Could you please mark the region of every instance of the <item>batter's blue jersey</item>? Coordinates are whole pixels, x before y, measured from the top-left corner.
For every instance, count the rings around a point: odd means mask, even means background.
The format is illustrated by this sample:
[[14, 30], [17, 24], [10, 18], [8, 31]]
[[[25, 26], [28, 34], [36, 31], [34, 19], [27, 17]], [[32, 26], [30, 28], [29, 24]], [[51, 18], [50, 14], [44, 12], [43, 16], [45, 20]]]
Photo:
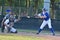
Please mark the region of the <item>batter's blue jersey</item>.
[[46, 18], [44, 18], [45, 21], [49, 20], [50, 16], [47, 12], [44, 14], [43, 13], [40, 15], [44, 16], [45, 14]]

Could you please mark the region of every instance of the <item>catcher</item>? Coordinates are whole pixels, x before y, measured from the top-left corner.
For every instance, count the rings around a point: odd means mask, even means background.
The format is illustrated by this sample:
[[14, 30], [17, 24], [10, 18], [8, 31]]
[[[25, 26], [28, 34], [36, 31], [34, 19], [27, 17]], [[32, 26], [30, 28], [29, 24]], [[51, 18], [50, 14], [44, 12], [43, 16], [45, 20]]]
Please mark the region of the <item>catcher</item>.
[[4, 23], [5, 27], [5, 30], [9, 30], [6, 32], [11, 33], [17, 33], [17, 31], [14, 27], [14, 23], [18, 21], [18, 19], [15, 19], [13, 15], [9, 15], [11, 16], [7, 19], [6, 20]]

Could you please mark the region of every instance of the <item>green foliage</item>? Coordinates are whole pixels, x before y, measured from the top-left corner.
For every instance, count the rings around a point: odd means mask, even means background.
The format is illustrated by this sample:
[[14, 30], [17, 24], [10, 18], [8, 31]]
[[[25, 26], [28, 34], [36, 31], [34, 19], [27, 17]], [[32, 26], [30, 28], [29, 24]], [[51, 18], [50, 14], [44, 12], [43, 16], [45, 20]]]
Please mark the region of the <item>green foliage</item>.
[[55, 2], [59, 2], [60, 0], [55, 0]]
[[0, 0], [0, 6], [3, 5], [4, 5], [4, 0]]
[[[22, 10], [20, 12], [26, 10], [29, 15], [34, 15], [36, 12], [37, 11], [42, 9], [43, 5], [43, 0], [0, 0], [0, 5], [3, 6], [1, 5], [7, 6], [11, 6], [13, 11], [16, 11], [14, 12], [19, 13], [19, 9], [20, 10]], [[6, 8], [3, 9], [6, 10]]]

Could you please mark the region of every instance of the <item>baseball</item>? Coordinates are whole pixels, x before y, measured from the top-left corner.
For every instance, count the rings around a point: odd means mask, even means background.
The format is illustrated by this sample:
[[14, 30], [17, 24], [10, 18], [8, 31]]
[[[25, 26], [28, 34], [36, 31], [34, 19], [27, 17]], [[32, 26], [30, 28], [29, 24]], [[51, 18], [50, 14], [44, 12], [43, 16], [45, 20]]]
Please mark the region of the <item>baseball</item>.
[[27, 16], [27, 18], [30, 18], [30, 16]]
[[41, 14], [38, 14], [38, 16], [41, 16]]

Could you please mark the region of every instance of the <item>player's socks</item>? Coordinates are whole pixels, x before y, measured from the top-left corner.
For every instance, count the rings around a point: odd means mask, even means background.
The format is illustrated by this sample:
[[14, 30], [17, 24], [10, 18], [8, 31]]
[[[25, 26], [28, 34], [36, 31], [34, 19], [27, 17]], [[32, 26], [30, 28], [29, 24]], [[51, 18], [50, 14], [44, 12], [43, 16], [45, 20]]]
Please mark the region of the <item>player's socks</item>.
[[1, 28], [1, 32], [4, 32], [5, 27], [4, 26]]
[[50, 29], [53, 34], [54, 37], [55, 35], [53, 28], [50, 28]]
[[39, 29], [37, 33], [38, 34], [43, 30], [41, 29]]

